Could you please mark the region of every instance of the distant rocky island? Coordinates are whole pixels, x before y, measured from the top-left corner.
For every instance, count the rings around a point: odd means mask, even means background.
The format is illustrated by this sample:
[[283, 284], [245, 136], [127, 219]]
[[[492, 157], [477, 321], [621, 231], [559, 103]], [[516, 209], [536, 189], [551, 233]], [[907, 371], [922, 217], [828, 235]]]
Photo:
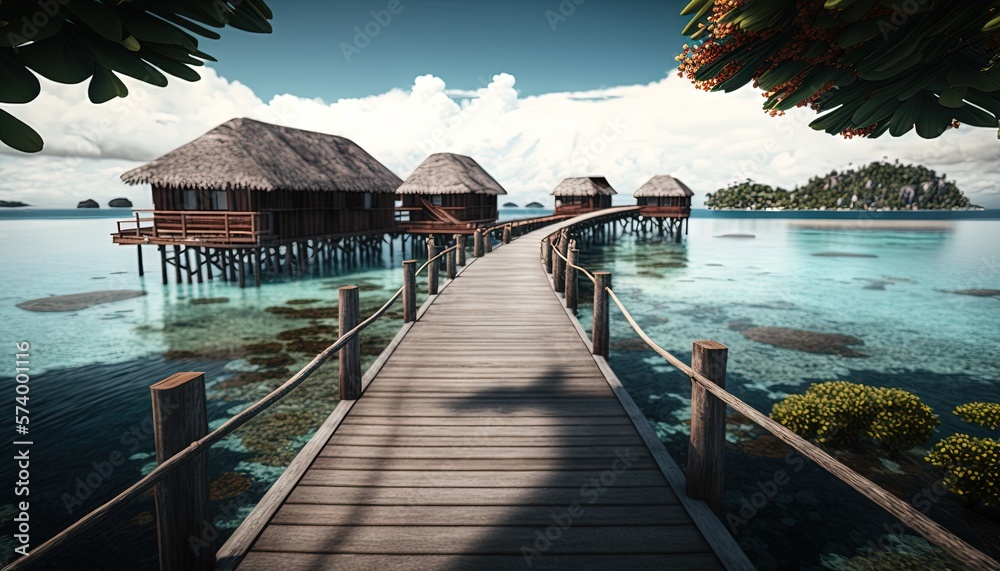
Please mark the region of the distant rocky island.
[[710, 209], [773, 210], [983, 210], [978, 206], [972, 205], [954, 183], [925, 167], [879, 161], [856, 170], [836, 171], [812, 178], [806, 185], [789, 191], [748, 180], [706, 195], [705, 206]]
[[100, 208], [99, 204], [95, 200], [91, 199], [87, 199], [78, 203], [77, 208]]
[[0, 207], [7, 207], [11, 208], [18, 207], [26, 207], [31, 205], [18, 201], [12, 201], [0, 200]]
[[518, 208], [518, 204], [511, 202], [507, 202], [502, 205], [502, 207], [507, 208]]
[[526, 208], [543, 208], [543, 204], [536, 202], [532, 202], [525, 205]]

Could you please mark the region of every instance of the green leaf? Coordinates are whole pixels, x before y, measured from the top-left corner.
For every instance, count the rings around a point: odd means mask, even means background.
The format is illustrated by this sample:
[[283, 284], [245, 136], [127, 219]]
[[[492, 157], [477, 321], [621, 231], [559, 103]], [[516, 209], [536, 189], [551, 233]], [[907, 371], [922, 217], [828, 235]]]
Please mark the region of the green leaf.
[[79, 83], [87, 79], [92, 75], [94, 67], [94, 61], [87, 50], [83, 47], [68, 34], [62, 33], [57, 36], [29, 44], [20, 48], [16, 53], [16, 58], [31, 69], [50, 80], [61, 83], [70, 84]]
[[12, 148], [27, 153], [33, 153], [42, 150], [44, 144], [40, 135], [30, 127], [0, 108], [0, 141]]
[[72, 0], [64, 3], [66, 8], [72, 16], [73, 20], [105, 39], [115, 42], [122, 40], [122, 26], [116, 10], [107, 4], [90, 0]]
[[111, 71], [99, 64], [95, 66], [94, 74], [89, 85], [88, 94], [91, 101], [96, 104], [103, 103], [117, 97], [126, 97], [128, 94], [128, 90], [124, 83]]
[[158, 70], [141, 59], [138, 54], [129, 51], [116, 43], [110, 43], [80, 35], [81, 41], [97, 63], [109, 69], [159, 87], [167, 86], [167, 78]]
[[0, 49], [0, 102], [7, 103], [26, 103], [35, 99], [40, 94], [40, 85], [36, 76], [25, 68], [23, 64], [9, 55], [4, 51]]

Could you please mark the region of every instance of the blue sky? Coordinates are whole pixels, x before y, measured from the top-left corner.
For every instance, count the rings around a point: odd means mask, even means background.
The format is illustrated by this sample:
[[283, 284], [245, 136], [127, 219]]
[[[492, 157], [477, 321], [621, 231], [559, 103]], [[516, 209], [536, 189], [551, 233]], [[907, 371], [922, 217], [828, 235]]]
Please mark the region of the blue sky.
[[685, 2], [642, 0], [495, 0], [457, 2], [438, 0], [272, 0], [274, 34], [262, 35], [227, 30], [220, 41], [205, 40], [200, 47], [220, 60], [200, 69], [202, 80], [192, 83], [173, 79], [162, 89], [124, 77], [131, 95], [96, 106], [88, 101], [87, 84], [63, 85], [41, 79], [43, 95], [27, 105], [0, 105], [38, 130], [47, 142], [44, 152], [28, 156], [0, 146], [0, 200], [21, 200], [40, 207], [72, 208], [81, 200], [129, 197], [139, 209], [151, 206], [149, 188], [124, 186], [119, 175], [191, 140], [232, 118], [244, 117], [351, 138], [403, 179], [431, 152], [454, 152], [472, 156], [506, 188], [511, 202], [552, 204], [551, 191], [566, 176], [605, 176], [618, 191], [617, 204], [632, 203], [632, 192], [656, 174], [674, 174], [696, 192], [695, 205], [701, 204], [705, 194], [746, 179], [790, 189], [815, 175], [886, 158], [925, 165], [954, 180], [975, 204], [1000, 208], [1000, 145], [993, 130], [964, 127], [932, 141], [916, 137], [844, 140], [808, 128], [816, 113], [798, 108], [773, 119], [763, 112], [760, 91], [748, 87], [729, 94], [701, 92], [676, 74], [675, 57], [687, 39], [679, 33], [688, 19], [677, 15]]
[[283, 92], [327, 101], [364, 96], [410, 86], [415, 76], [433, 74], [455, 89], [474, 89], [485, 86], [493, 75], [502, 71], [516, 76], [521, 95], [584, 90], [657, 81], [676, 65], [674, 59], [684, 42], [680, 32], [688, 18], [678, 15], [685, 3], [668, 0], [482, 0], [468, 1], [426, 0], [271, 0], [274, 33], [268, 36], [235, 31], [226, 32], [221, 41], [205, 41], [201, 47], [220, 60], [214, 66], [222, 76], [246, 84], [265, 100]]

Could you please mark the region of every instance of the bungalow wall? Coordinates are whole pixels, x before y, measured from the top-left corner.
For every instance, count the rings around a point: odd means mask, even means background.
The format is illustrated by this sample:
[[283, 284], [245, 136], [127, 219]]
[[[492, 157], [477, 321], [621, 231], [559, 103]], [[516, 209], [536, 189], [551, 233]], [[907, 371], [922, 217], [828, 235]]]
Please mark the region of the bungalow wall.
[[425, 195], [407, 194], [401, 195], [402, 207], [409, 209], [409, 222], [436, 222], [441, 218], [434, 215], [433, 211], [438, 210], [443, 211], [454, 218], [464, 222], [487, 220], [494, 220], [498, 218], [497, 195], [474, 194], [462, 194]]
[[612, 198], [611, 195], [597, 195], [593, 196], [555, 196], [556, 202], [555, 214], [577, 214], [611, 207]]
[[341, 234], [352, 234], [394, 228], [394, 195], [390, 193], [341, 192], [327, 191], [265, 191], [241, 189], [235, 190], [196, 190], [153, 187], [154, 210], [171, 212], [194, 211], [256, 212], [267, 214], [272, 235], [279, 238], [289, 238]]

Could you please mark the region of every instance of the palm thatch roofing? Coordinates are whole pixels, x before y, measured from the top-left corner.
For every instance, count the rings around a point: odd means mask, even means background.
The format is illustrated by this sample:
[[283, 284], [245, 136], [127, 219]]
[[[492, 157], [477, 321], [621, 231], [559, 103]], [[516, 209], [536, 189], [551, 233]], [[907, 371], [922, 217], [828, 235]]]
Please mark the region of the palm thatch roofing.
[[692, 197], [695, 193], [681, 181], [669, 175], [656, 175], [634, 192], [633, 196], [637, 198], [644, 197]]
[[504, 188], [474, 160], [467, 156], [450, 153], [435, 153], [426, 158], [396, 190], [397, 194], [419, 194], [424, 195], [461, 194], [506, 195]]
[[270, 124], [245, 118], [237, 118], [220, 125], [207, 133], [143, 166], [125, 173], [120, 177], [128, 184], [151, 184], [169, 188], [194, 189], [246, 189], [268, 191], [328, 191], [393, 193], [402, 182], [395, 174], [351, 140], [337, 136]]
[[611, 186], [605, 177], [571, 177], [565, 179], [552, 191], [551, 195], [556, 196], [587, 196], [613, 195], [618, 194]]

